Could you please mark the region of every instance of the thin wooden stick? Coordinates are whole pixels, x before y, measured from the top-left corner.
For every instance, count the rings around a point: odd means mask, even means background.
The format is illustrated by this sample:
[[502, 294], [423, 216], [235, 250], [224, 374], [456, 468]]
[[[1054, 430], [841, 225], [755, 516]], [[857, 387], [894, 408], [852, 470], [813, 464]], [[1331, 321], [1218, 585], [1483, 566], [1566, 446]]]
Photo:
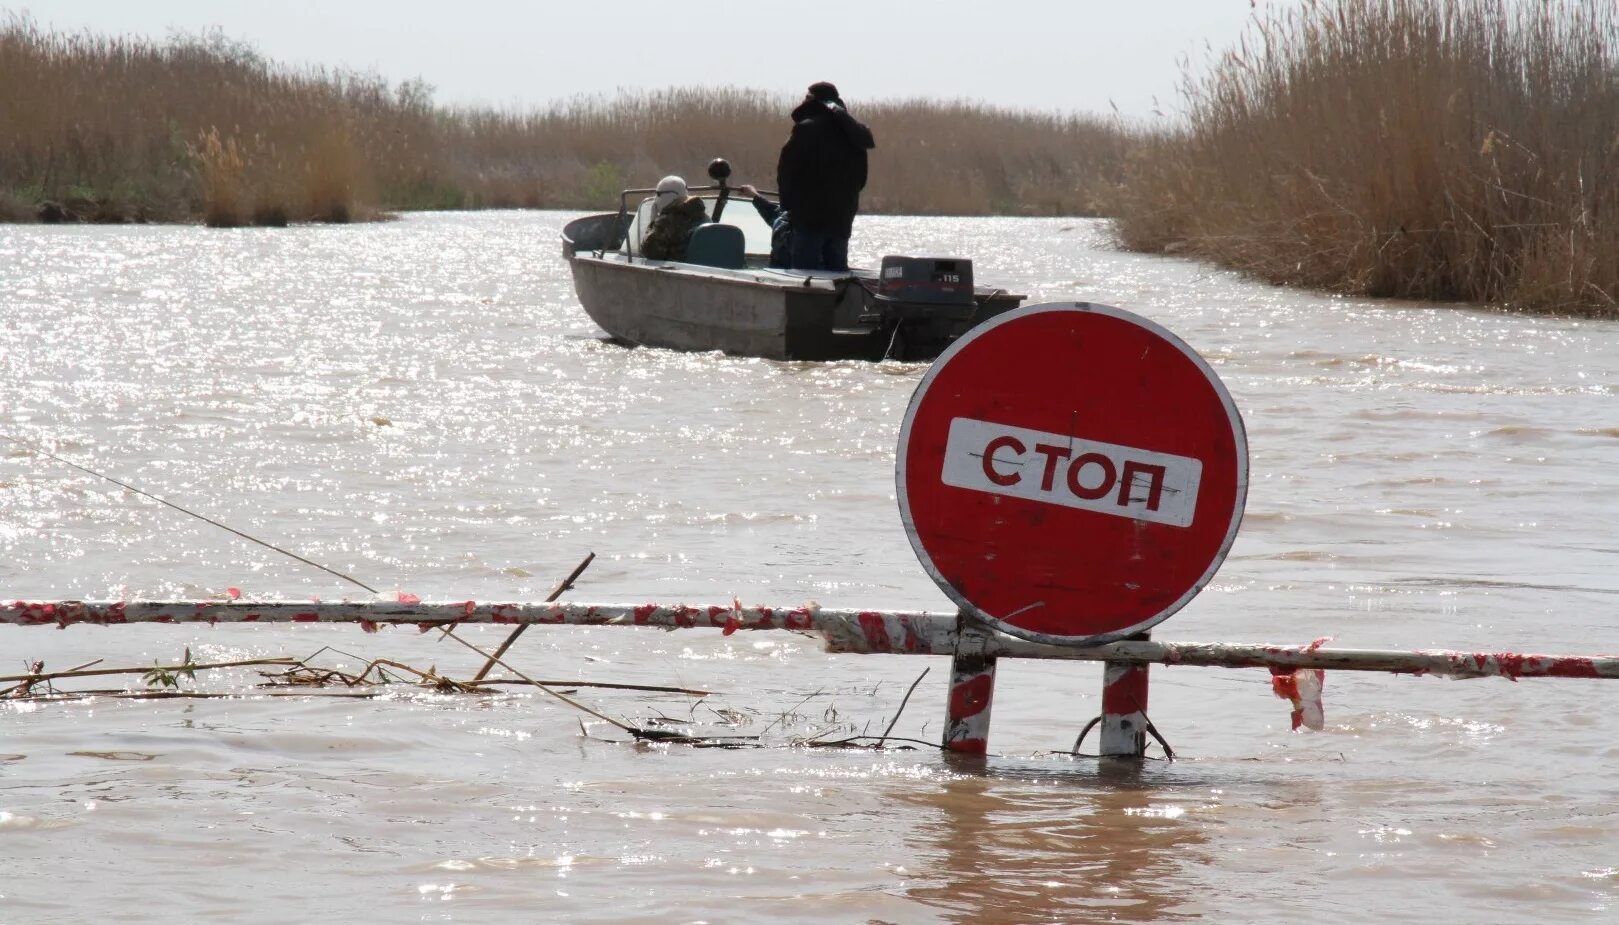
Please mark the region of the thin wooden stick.
[[[31, 693], [31, 688], [36, 681], [29, 680], [0, 691], [0, 698], [8, 697], [19, 691]], [[70, 673], [79, 672], [102, 662], [105, 658], [97, 658], [66, 670]], [[42, 670], [44, 662], [40, 661], [33, 663], [36, 672]]]
[[[511, 632], [474, 676], [472, 682], [482, 681], [500, 659], [531, 624], [522, 624]], [[572, 588], [574, 583], [590, 565], [595, 557], [595, 553], [591, 550], [568, 576], [563, 579], [550, 593], [545, 599], [546, 603], [554, 602], [564, 593]]]
[[290, 657], [283, 656], [228, 662], [197, 664], [156, 665], [135, 667], [53, 672], [0, 677], [0, 683], [20, 681], [34, 683], [56, 679], [129, 674], [145, 674], [155, 671], [191, 671], [262, 665], [290, 665], [297, 664], [296, 660]]
[[446, 687], [456, 690], [467, 692], [476, 690], [469, 685], [443, 676], [431, 671], [423, 671], [406, 664], [389, 659], [374, 659], [358, 677], [363, 680], [368, 673], [374, 668], [385, 665], [413, 674], [435, 686]]
[[[628, 690], [659, 693], [673, 693], [699, 697], [711, 695], [710, 691], [663, 686], [588, 681], [580, 680], [551, 680], [543, 679], [536, 683], [553, 687], [590, 688]], [[519, 685], [526, 686], [531, 682], [514, 679], [487, 679], [467, 682], [460, 682], [472, 687], [480, 687], [494, 685]]]
[[825, 689], [823, 687], [806, 697], [793, 707], [782, 713], [757, 734], [760, 738], [779, 722], [783, 722], [786, 718], [814, 698], [821, 695]]
[[[25, 698], [16, 698], [30, 702], [48, 703], [67, 702], [99, 698], [141, 700], [180, 699], [238, 699], [244, 696], [237, 692], [166, 691], [137, 691], [92, 689], [29, 695]], [[387, 695], [382, 691], [343, 691], [325, 692], [289, 691], [258, 691], [251, 696], [277, 698], [303, 697], [313, 699], [376, 699]]]
[[330, 568], [305, 557], [248, 534], [144, 490], [56, 455], [32, 443], [1, 433], [0, 437], [34, 452], [153, 500], [170, 508], [225, 530], [239, 537], [282, 554], [356, 585], [374, 594], [379, 594], [378, 590], [343, 572]]
[[638, 738], [649, 737], [646, 730], [641, 730], [599, 712], [562, 694], [548, 686], [528, 677], [506, 663], [498, 657], [467, 641], [455, 634], [452, 627], [445, 626], [443, 635], [478, 653], [549, 695], [585, 713], [610, 724]]
[[914, 680], [902, 699], [895, 716], [889, 724], [880, 738], [880, 741], [888, 738], [903, 712], [912, 694], [918, 685], [928, 673], [931, 668], [924, 668], [923, 672]]
[[351, 688], [362, 685], [369, 686], [384, 682], [374, 682], [344, 672], [334, 668], [321, 668], [300, 664], [278, 674], [260, 672], [260, 676], [266, 679], [258, 687], [323, 687], [335, 681]]
[[[805, 742], [805, 746], [813, 748], [840, 747], [851, 746], [860, 740], [877, 738], [866, 735], [861, 735], [835, 740], [824, 740]], [[944, 746], [940, 743], [914, 739], [905, 737], [886, 737], [877, 739], [873, 746], [859, 746], [876, 748], [881, 746], [884, 740], [910, 743], [936, 749], [944, 750]]]

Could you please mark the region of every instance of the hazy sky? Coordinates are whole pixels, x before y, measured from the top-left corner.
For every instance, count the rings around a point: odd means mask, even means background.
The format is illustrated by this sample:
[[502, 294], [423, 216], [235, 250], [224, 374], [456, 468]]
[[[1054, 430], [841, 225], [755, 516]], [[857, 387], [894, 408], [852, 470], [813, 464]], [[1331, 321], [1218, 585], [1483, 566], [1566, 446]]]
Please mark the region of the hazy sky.
[[[1197, 66], [1237, 41], [1253, 14], [1249, 0], [940, 0], [910, 3], [840, 0], [741, 3], [610, 0], [499, 2], [495, 0], [76, 0], [0, 0], [0, 9], [28, 13], [43, 27], [162, 37], [174, 30], [194, 32], [214, 26], [279, 61], [373, 70], [393, 81], [419, 77], [436, 87], [439, 102], [524, 106], [579, 94], [683, 85], [736, 85], [799, 93], [813, 80], [833, 80], [856, 110], [862, 98], [907, 96], [966, 97], [1003, 105], [1106, 113], [1113, 104], [1126, 115], [1151, 118], [1156, 97], [1163, 112], [1173, 111], [1183, 58]], [[1296, 5], [1299, 0], [1259, 0], [1259, 7]]]

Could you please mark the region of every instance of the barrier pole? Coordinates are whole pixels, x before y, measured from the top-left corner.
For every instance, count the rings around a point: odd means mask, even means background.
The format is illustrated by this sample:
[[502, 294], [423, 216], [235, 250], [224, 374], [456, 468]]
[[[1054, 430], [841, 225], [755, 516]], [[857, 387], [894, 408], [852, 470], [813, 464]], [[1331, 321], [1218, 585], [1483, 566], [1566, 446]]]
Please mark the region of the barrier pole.
[[[724, 632], [786, 630], [818, 634], [833, 653], [953, 656], [961, 652], [957, 615], [942, 612], [833, 609], [810, 604], [774, 607], [730, 603], [698, 607], [684, 604], [501, 603], [466, 601], [221, 601], [217, 600], [37, 601], [0, 601], [0, 624], [59, 627], [74, 625], [281, 623], [310, 624], [356, 623], [368, 629], [401, 624], [422, 629], [461, 623], [650, 627], [678, 631], [713, 627]], [[1619, 679], [1619, 655], [1542, 654], [1496, 651], [1337, 649], [1318, 642], [1304, 645], [1128, 640], [1088, 647], [1044, 645], [993, 632], [973, 645], [989, 657], [1165, 664], [1173, 666], [1344, 670], [1467, 678], [1497, 677], [1510, 678]]]
[[982, 756], [986, 754], [997, 662], [997, 657], [986, 652], [989, 634], [974, 622], [964, 610], [957, 614], [955, 649], [952, 658], [946, 722], [942, 740], [943, 748], [953, 753]]

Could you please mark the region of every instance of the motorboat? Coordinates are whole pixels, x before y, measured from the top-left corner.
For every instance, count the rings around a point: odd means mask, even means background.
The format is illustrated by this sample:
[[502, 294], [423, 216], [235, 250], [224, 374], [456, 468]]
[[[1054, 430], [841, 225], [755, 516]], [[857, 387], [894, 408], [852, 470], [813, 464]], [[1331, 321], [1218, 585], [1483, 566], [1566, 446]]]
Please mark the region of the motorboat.
[[971, 327], [1021, 304], [1024, 295], [974, 284], [970, 258], [885, 256], [879, 268], [833, 271], [780, 269], [769, 266], [771, 229], [750, 202], [728, 183], [730, 166], [720, 158], [708, 167], [714, 185], [689, 187], [688, 194], [701, 197], [711, 222], [695, 229], [682, 261], [649, 259], [640, 250], [651, 223], [655, 189], [622, 190], [618, 211], [581, 217], [565, 224], [560, 238], [580, 302], [591, 319], [616, 343], [688, 351], [711, 351], [781, 360], [931, 360]]

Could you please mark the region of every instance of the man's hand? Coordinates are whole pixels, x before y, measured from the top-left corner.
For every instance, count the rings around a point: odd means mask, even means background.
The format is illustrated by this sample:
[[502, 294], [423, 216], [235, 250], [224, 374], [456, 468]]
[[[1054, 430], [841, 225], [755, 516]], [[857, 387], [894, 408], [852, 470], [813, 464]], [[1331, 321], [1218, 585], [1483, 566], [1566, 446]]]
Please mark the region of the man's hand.
[[758, 198], [758, 190], [753, 186], [749, 184], [742, 184], [737, 187], [737, 190], [752, 200]]

